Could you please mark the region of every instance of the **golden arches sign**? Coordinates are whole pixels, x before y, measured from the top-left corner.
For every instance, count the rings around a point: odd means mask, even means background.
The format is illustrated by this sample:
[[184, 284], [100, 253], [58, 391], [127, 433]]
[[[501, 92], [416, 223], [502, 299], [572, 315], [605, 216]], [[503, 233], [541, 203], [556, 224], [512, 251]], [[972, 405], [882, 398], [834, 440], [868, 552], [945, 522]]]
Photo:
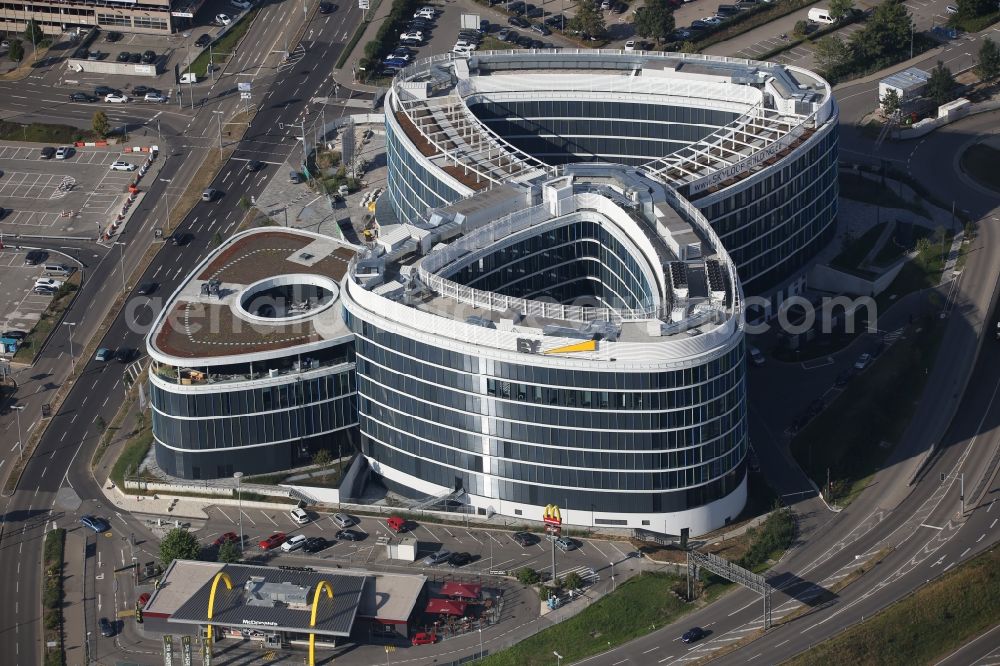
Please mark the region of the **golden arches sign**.
[[[333, 598], [333, 589], [331, 584], [325, 580], [321, 580], [317, 585], [314, 596], [311, 613], [310, 628], [314, 628], [315, 626], [318, 609], [318, 605], [323, 591], [326, 591], [327, 597], [332, 600]], [[315, 666], [315, 633], [311, 631], [309, 643], [309, 666]]]
[[543, 522], [554, 525], [560, 525], [562, 521], [561, 518], [561, 513], [559, 507], [553, 504], [550, 504], [545, 506], [543, 513]]
[[214, 577], [208, 602], [207, 617], [209, 621], [207, 633], [207, 640], [210, 646], [213, 637], [211, 621], [213, 617], [215, 598], [219, 581], [221, 580], [226, 583], [227, 590], [232, 590], [233, 585], [231, 579], [224, 571], [221, 571]]

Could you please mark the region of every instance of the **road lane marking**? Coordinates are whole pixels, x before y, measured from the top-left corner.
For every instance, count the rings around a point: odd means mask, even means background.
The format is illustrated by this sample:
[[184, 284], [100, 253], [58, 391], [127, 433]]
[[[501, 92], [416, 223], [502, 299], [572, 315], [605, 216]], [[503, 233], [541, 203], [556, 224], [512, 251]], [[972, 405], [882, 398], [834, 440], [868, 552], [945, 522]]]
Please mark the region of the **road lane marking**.
[[935, 526], [923, 523], [920, 523], [919, 527], [925, 527], [933, 529], [940, 531], [943, 530], [943, 527]]

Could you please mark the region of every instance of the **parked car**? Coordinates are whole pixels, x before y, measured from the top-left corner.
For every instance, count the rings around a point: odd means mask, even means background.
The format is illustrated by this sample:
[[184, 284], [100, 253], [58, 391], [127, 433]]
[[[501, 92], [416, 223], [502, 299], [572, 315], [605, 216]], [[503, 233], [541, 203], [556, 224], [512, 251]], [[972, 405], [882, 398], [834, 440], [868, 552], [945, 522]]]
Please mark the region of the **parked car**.
[[120, 63], [127, 63], [131, 57], [131, 53], [127, 51], [123, 51], [118, 54], [116, 60]]
[[40, 152], [40, 157], [43, 159], [52, 159], [55, 155], [56, 151], [54, 147], [47, 147], [42, 148]]
[[122, 94], [120, 90], [106, 86], [97, 86], [95, 89], [94, 94], [100, 97], [103, 97], [109, 94]]
[[[551, 30], [542, 24], [531, 24], [531, 30], [541, 35], [546, 36], [551, 34]], [[630, 50], [626, 46], [626, 50]]]
[[237, 9], [244, 10], [248, 9], [252, 6], [251, 3], [246, 0], [230, 0], [230, 4]]
[[47, 252], [40, 250], [31, 250], [25, 255], [24, 265], [31, 266], [37, 265], [45, 261], [49, 256]]
[[448, 559], [449, 566], [457, 568], [469, 564], [472, 560], [472, 556], [467, 552], [457, 552], [452, 554]]
[[143, 53], [141, 59], [143, 63], [147, 64], [151, 64], [155, 62], [157, 55], [155, 52], [156, 51], [148, 50]]
[[80, 522], [83, 526], [97, 533], [107, 533], [110, 529], [110, 524], [104, 519], [90, 514], [81, 517]]
[[56, 160], [62, 160], [66, 159], [72, 155], [74, 151], [74, 147], [62, 146], [57, 149], [55, 156]]
[[364, 540], [366, 535], [358, 531], [350, 529], [343, 530], [340, 530], [335, 533], [335, 537], [339, 540], [356, 542]]
[[469, 55], [475, 51], [475, 46], [466, 43], [464, 44], [456, 44], [451, 51], [453, 53], [457, 55]]
[[290, 510], [290, 515], [294, 522], [300, 525], [310, 523], [310, 518], [306, 511], [300, 507], [296, 507]]
[[958, 7], [954, 5], [948, 5], [945, 9], [948, 14], [958, 14], [959, 12]]
[[525, 10], [525, 16], [529, 18], [539, 18], [544, 16], [544, 11], [541, 7], [537, 7], [528, 3]]
[[346, 528], [350, 527], [355, 523], [354, 519], [350, 515], [342, 513], [335, 513], [330, 519], [341, 528]]
[[436, 643], [437, 638], [435, 633], [423, 632], [417, 632], [412, 636], [411, 642], [413, 646], [427, 645]]
[[40, 295], [47, 296], [53, 296], [57, 291], [55, 288], [42, 285], [33, 287], [33, 293]]
[[314, 553], [319, 552], [329, 547], [330, 543], [323, 537], [315, 537], [308, 537], [302, 547], [303, 551], [310, 553]]
[[231, 17], [223, 13], [219, 13], [221, 14], [217, 14], [214, 20], [216, 24], [222, 26], [226, 26], [231, 25], [232, 21]]
[[422, 42], [424, 38], [423, 32], [418, 31], [411, 31], [407, 32], [400, 33], [400, 40], [406, 40]]
[[871, 360], [871, 354], [867, 353], [862, 353], [854, 364], [854, 369], [859, 371], [863, 370], [870, 364]]
[[270, 550], [278, 547], [286, 540], [286, 533], [278, 532], [262, 540], [258, 544], [262, 550]]
[[0, 337], [22, 341], [27, 337], [27, 333], [25, 331], [17, 330], [11, 330], [0, 333]]
[[206, 34], [201, 34], [195, 42], [195, 46], [201, 48], [207, 46], [211, 43], [212, 39], [210, 35]]
[[108, 348], [100, 347], [96, 352], [94, 357], [96, 361], [103, 362], [109, 361], [113, 356], [113, 351]]
[[148, 92], [143, 96], [144, 101], [154, 103], [164, 103], [168, 101], [168, 98], [162, 94], [158, 92]]
[[112, 31], [107, 33], [106, 32], [105, 41], [109, 43], [115, 43], [119, 41], [123, 38], [122, 32]]
[[98, 51], [90, 51], [87, 55], [87, 61], [98, 61], [107, 55]]
[[307, 537], [302, 534], [297, 534], [287, 539], [281, 544], [280, 549], [284, 552], [291, 552], [300, 548], [305, 544]]
[[234, 532], [228, 532], [221, 535], [214, 540], [212, 545], [216, 547], [220, 547], [225, 543], [239, 543], [239, 536]]
[[565, 552], [573, 550], [577, 547], [576, 543], [571, 539], [567, 537], [561, 537], [557, 539], [556, 538], [555, 543], [556, 547]]
[[63, 281], [57, 280], [50, 277], [42, 277], [35, 280], [35, 287], [42, 286], [47, 287], [53, 289], [57, 289], [65, 283]]
[[520, 546], [525, 547], [535, 544], [537, 541], [537, 537], [531, 533], [525, 532], [516, 532], [512, 535], [512, 539]]
[[109, 166], [110, 170], [131, 172], [137, 169], [135, 165], [126, 161], [120, 160], [114, 162]]
[[81, 92], [77, 92], [69, 95], [69, 100], [76, 102], [84, 102], [91, 103], [96, 101], [98, 99], [95, 97]]
[[627, 52], [631, 52], [635, 50], [635, 44], [636, 44], [635, 40], [627, 40], [624, 46], [624, 50]]
[[512, 16], [508, 18], [508, 24], [512, 25], [518, 28], [528, 28], [530, 24], [528, 21], [518, 16]]
[[131, 53], [129, 57], [128, 62], [132, 64], [139, 64], [142, 60], [142, 54], [138, 52], [134, 52], [136, 53]]
[[398, 516], [390, 516], [386, 521], [387, 526], [394, 532], [399, 533], [407, 531], [406, 520]]
[[119, 94], [112, 93], [105, 96], [105, 103], [126, 103], [130, 100], [125, 94]]
[[682, 636], [682, 641], [685, 643], [690, 643], [699, 640], [705, 636], [705, 632], [702, 628], [698, 627], [694, 627], [685, 632]]
[[112, 637], [116, 634], [115, 629], [111, 622], [106, 617], [102, 617], [99, 621], [99, 626], [102, 636], [107, 637]]
[[423, 564], [427, 566], [434, 566], [446, 561], [452, 556], [452, 552], [444, 548], [430, 554], [423, 560]]

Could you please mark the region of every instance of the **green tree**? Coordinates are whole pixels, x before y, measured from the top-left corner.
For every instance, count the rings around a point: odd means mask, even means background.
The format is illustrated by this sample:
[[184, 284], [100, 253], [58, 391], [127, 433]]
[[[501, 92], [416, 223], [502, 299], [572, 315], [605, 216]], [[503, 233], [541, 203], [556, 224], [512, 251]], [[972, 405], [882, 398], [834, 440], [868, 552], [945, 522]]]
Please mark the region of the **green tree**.
[[881, 105], [883, 113], [886, 117], [890, 117], [900, 110], [901, 105], [899, 95], [895, 89], [890, 89], [883, 97], [881, 101]]
[[529, 567], [524, 567], [516, 571], [516, 577], [518, 581], [525, 585], [530, 585], [538, 583], [541, 579], [540, 574], [535, 570]]
[[853, 11], [854, 7], [853, 0], [830, 0], [828, 12], [829, 11], [830, 16], [836, 20], [840, 20], [848, 16]]
[[108, 134], [110, 130], [110, 126], [108, 118], [105, 112], [101, 111], [98, 111], [94, 113], [92, 120], [92, 128], [95, 134], [96, 134], [101, 138], [105, 138]]
[[851, 55], [850, 48], [836, 35], [829, 35], [817, 41], [815, 47], [815, 59], [820, 68], [829, 76], [835, 76], [838, 71], [850, 63]]
[[12, 62], [19, 62], [23, 59], [25, 51], [22, 42], [17, 39], [11, 40], [8, 52], [8, 56]]
[[107, 424], [105, 420], [100, 414], [95, 417], [94, 423], [99, 433], [103, 434], [107, 428]]
[[888, 2], [876, 6], [871, 16], [862, 29], [855, 32], [850, 39], [850, 45], [853, 56], [857, 61], [866, 63], [873, 67], [881, 67], [887, 59], [898, 54], [908, 51], [911, 42], [912, 20], [905, 5], [895, 2]]
[[321, 466], [329, 464], [333, 460], [331, 452], [327, 449], [319, 449], [314, 455], [312, 459], [312, 465]]
[[570, 590], [574, 590], [582, 588], [584, 584], [582, 577], [577, 572], [573, 571], [566, 575], [563, 581], [563, 587]]
[[648, 0], [645, 6], [635, 11], [634, 26], [636, 34], [645, 38], [652, 38], [658, 41], [665, 39], [668, 34], [674, 30], [675, 24], [672, 8], [667, 4], [666, 0]]
[[984, 81], [988, 81], [1000, 75], [1000, 47], [987, 36], [983, 40], [982, 45], [978, 53], [979, 61], [975, 68], [975, 73]]
[[808, 33], [809, 29], [809, 23], [804, 20], [799, 20], [794, 24], [793, 31], [793, 35], [797, 38], [802, 38]]
[[193, 534], [184, 529], [177, 528], [170, 531], [160, 544], [159, 553], [160, 560], [163, 566], [167, 566], [176, 559], [194, 560], [198, 558], [201, 548], [197, 540]]
[[997, 4], [996, 0], [957, 0], [956, 4], [958, 11], [956, 18], [963, 19], [973, 18], [987, 14], [997, 9]]
[[569, 28], [580, 33], [585, 33], [594, 38], [600, 38], [605, 35], [606, 29], [603, 16], [595, 0], [581, 0], [578, 6], [576, 15], [569, 20], [568, 24]]
[[251, 208], [253, 204], [250, 198], [244, 195], [238, 199], [238, 204], [242, 209], [247, 210]]
[[212, 238], [212, 242], [215, 247], [217, 247], [221, 245], [223, 241], [222, 234], [218, 231], [216, 231]]
[[34, 44], [38, 44], [44, 38], [44, 34], [40, 26], [32, 19], [27, 22], [24, 34], [26, 40]]
[[955, 80], [950, 70], [942, 61], [938, 61], [929, 78], [925, 94], [939, 105], [945, 103], [953, 98], [953, 90], [955, 86]]
[[217, 561], [223, 563], [233, 563], [239, 561], [241, 556], [238, 545], [232, 541], [224, 541], [218, 550]]

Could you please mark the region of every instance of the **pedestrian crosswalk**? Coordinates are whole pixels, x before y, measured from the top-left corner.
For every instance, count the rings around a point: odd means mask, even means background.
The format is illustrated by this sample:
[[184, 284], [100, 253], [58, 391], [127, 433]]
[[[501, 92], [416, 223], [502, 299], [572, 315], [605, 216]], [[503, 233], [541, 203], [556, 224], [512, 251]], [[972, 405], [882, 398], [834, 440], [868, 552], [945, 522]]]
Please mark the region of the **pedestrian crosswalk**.
[[564, 579], [569, 573], [577, 573], [587, 586], [592, 585], [597, 583], [600, 579], [600, 575], [592, 567], [582, 566], [578, 566], [573, 568], [558, 571], [558, 577]]

